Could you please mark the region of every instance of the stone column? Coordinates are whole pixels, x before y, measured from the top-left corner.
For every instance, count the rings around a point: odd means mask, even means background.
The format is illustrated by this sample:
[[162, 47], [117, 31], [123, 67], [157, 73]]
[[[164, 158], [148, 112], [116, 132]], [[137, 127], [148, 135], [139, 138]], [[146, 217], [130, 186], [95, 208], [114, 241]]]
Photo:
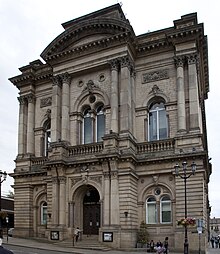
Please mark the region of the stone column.
[[70, 123], [69, 119], [70, 103], [70, 90], [69, 85], [70, 87], [71, 78], [69, 74], [67, 73], [65, 73], [61, 75], [61, 79], [63, 83], [62, 86], [62, 112], [61, 131], [61, 140], [69, 142], [70, 136]]
[[59, 188], [58, 181], [57, 177], [53, 177], [52, 180], [52, 221], [53, 225], [58, 225], [59, 221], [59, 213], [58, 215], [59, 207]]
[[119, 125], [118, 119], [119, 121], [118, 114], [118, 104], [119, 94], [118, 96], [119, 90], [119, 86], [118, 81], [119, 83], [118, 76], [118, 72], [119, 64], [117, 59], [113, 59], [115, 60], [110, 61], [111, 69], [111, 123], [110, 130], [111, 130], [116, 133], [118, 133], [118, 123]]
[[103, 226], [108, 225], [112, 224], [111, 223], [110, 218], [110, 206], [111, 208], [110, 203], [110, 173], [108, 172], [104, 172], [104, 202], [103, 213], [104, 217], [103, 218]]
[[132, 129], [132, 133], [135, 137], [136, 135], [136, 114], [135, 110], [136, 106], [136, 90], [135, 83], [136, 73], [134, 67], [132, 67], [131, 74], [131, 107], [132, 117], [131, 121], [132, 119], [132, 125], [131, 123]]
[[[38, 220], [37, 213], [38, 215], [39, 206], [33, 206], [33, 225], [34, 223], [33, 228], [34, 232], [34, 236], [37, 236], [37, 232], [38, 234], [37, 230], [37, 226], [40, 222]], [[41, 214], [41, 211], [39, 211], [39, 214]]]
[[28, 103], [27, 123], [27, 153], [30, 154], [34, 154], [34, 132], [35, 114], [35, 99], [33, 94], [29, 94], [27, 97]]
[[74, 226], [74, 202], [72, 201], [70, 202], [69, 203], [69, 224], [70, 228], [73, 228]]
[[187, 55], [188, 63], [188, 68], [189, 88], [189, 102], [190, 122], [190, 130], [194, 130], [199, 129], [200, 125], [200, 121], [199, 116], [200, 115], [199, 108], [199, 98], [198, 89], [197, 70], [196, 66], [197, 60], [197, 54]]
[[66, 219], [65, 221], [66, 217], [66, 177], [62, 176], [60, 177], [59, 178], [60, 187], [59, 194], [59, 224], [63, 226], [66, 224]]
[[117, 164], [115, 161], [111, 161], [110, 163], [111, 173], [110, 172], [111, 178], [111, 185], [110, 189], [111, 191], [110, 195], [111, 203], [111, 224], [114, 225], [118, 225], [119, 223], [119, 192], [118, 179]]
[[24, 155], [23, 154], [27, 151], [25, 150], [26, 146], [26, 129], [27, 125], [26, 120], [27, 118], [25, 114], [26, 110], [25, 109], [27, 106], [26, 100], [25, 100], [24, 96], [19, 96], [18, 99], [20, 104], [19, 111], [19, 119], [18, 136], [18, 156]]
[[52, 79], [53, 83], [52, 90], [52, 101], [51, 120], [51, 142], [55, 142], [59, 140], [61, 137], [61, 81], [59, 76], [54, 76]]
[[178, 126], [178, 132], [185, 131], [186, 131], [186, 117], [185, 98], [184, 79], [184, 67], [183, 69], [184, 63], [184, 57], [180, 56], [179, 57], [175, 57], [175, 61], [177, 70], [177, 114], [178, 118], [177, 122]]
[[131, 111], [131, 89], [130, 70], [131, 64], [130, 60], [128, 56], [127, 56], [120, 58], [121, 70], [121, 80], [120, 99], [120, 131], [124, 132], [126, 131], [130, 131], [131, 133], [131, 118], [132, 120]]

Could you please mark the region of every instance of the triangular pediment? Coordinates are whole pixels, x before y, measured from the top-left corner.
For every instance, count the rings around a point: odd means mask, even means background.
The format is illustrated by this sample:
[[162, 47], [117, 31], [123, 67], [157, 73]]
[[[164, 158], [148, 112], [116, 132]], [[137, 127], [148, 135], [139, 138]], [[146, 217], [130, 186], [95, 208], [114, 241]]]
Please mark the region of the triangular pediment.
[[69, 52], [75, 48], [85, 47], [85, 48], [89, 49], [96, 45], [102, 41], [106, 40], [108, 38], [112, 38], [117, 35], [124, 34], [129, 32], [134, 33], [132, 28], [129, 22], [125, 17], [119, 4], [114, 5], [93, 13], [84, 16], [67, 22], [63, 24], [65, 31], [52, 41], [44, 51], [42, 52], [41, 57], [47, 61], [51, 56], [58, 55], [62, 53]]

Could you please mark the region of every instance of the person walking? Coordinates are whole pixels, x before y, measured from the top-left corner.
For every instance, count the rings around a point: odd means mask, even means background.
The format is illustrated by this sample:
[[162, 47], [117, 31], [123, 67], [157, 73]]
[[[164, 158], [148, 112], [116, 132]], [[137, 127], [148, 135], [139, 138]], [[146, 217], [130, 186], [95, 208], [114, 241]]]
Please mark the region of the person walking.
[[0, 254], [15, 254], [13, 252], [7, 249], [2, 246], [2, 238], [0, 238]]
[[168, 252], [168, 237], [165, 237], [164, 244], [163, 243], [164, 249], [164, 254], [167, 254]]

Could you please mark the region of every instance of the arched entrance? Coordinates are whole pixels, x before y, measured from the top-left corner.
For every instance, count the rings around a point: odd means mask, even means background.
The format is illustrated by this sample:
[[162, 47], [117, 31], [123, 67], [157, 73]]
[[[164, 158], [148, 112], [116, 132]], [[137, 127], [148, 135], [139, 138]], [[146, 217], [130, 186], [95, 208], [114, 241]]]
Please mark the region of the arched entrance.
[[100, 223], [100, 197], [98, 192], [93, 186], [89, 185], [88, 184], [86, 192], [84, 196], [83, 203], [83, 234], [90, 235], [98, 235], [99, 231]]

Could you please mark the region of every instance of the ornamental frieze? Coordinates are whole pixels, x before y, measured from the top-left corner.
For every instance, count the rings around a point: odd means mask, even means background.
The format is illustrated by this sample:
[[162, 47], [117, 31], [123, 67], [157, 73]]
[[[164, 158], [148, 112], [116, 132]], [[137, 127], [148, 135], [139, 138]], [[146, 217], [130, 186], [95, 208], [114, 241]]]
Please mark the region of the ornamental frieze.
[[40, 106], [41, 108], [49, 106], [53, 105], [52, 104], [52, 97], [46, 97], [48, 98], [44, 98], [40, 100]]
[[160, 70], [156, 71], [143, 74], [143, 79], [142, 83], [147, 83], [160, 80], [164, 79], [168, 79], [169, 78], [168, 71], [169, 70]]

